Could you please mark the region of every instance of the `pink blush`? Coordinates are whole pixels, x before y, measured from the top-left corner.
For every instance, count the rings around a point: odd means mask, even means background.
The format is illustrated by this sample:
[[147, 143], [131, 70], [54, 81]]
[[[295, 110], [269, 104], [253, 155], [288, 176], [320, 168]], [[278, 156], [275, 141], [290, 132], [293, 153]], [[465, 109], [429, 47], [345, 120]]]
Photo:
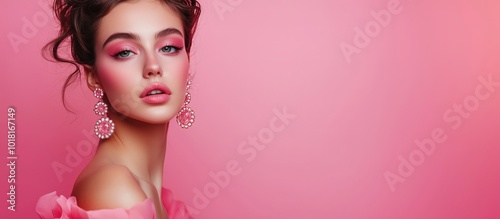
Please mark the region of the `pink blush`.
[[97, 71], [102, 84], [107, 85], [107, 88], [115, 90], [121, 90], [121, 86], [125, 86], [129, 83], [130, 77], [129, 79], [131, 69], [129, 65], [125, 65], [121, 64], [115, 60], [111, 59], [104, 59], [99, 63]]

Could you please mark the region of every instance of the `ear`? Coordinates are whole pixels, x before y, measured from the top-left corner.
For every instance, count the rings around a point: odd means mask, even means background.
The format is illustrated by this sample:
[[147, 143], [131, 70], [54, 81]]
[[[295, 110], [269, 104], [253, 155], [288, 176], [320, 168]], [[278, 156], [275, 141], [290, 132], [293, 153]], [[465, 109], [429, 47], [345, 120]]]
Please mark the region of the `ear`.
[[90, 90], [93, 91], [97, 88], [101, 87], [96, 74], [93, 67], [88, 65], [83, 65], [84, 70], [86, 78], [87, 84]]

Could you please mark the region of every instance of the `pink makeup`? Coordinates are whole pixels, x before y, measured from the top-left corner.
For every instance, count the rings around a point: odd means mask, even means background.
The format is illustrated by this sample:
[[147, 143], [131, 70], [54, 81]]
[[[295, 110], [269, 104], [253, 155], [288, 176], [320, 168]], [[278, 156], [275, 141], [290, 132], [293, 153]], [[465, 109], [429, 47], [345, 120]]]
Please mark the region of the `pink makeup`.
[[126, 58], [128, 57], [122, 57], [116, 56], [122, 52], [127, 51], [129, 51], [130, 55], [139, 53], [138, 52], [138, 50], [134, 47], [129, 44], [120, 43], [117, 43], [107, 46], [106, 51], [107, 54], [116, 58], [121, 59]]
[[160, 48], [167, 46], [171, 46], [181, 48], [185, 47], [182, 39], [178, 37], [166, 37], [165, 39], [158, 42], [157, 47], [161, 47]]

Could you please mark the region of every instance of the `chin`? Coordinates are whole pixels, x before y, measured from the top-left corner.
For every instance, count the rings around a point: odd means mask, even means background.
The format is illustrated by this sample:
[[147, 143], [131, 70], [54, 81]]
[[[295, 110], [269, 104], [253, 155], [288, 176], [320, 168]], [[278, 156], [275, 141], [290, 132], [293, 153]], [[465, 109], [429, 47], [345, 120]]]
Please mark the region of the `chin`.
[[135, 110], [135, 112], [127, 111], [129, 112], [114, 111], [115, 116], [111, 116], [109, 113], [108, 116], [114, 118], [118, 118], [128, 120], [133, 120], [137, 122], [140, 122], [152, 124], [160, 124], [165, 123], [169, 121], [176, 116], [176, 112], [172, 112], [172, 110], [162, 109], [164, 110], [155, 109], [157, 110], [146, 110], [142, 109], [144, 110]]
[[169, 115], [167, 116], [161, 116], [163, 117], [157, 116], [158, 117], [147, 116], [149, 117], [145, 119], [144, 122], [152, 124], [161, 124], [168, 123], [170, 120], [175, 118], [175, 115]]
[[176, 114], [177, 113], [173, 111], [168, 109], [163, 109], [165, 110], [153, 110], [141, 112], [141, 115], [137, 115], [137, 120], [143, 121], [143, 122], [151, 124], [161, 124], [168, 123], [171, 119], [175, 119]]

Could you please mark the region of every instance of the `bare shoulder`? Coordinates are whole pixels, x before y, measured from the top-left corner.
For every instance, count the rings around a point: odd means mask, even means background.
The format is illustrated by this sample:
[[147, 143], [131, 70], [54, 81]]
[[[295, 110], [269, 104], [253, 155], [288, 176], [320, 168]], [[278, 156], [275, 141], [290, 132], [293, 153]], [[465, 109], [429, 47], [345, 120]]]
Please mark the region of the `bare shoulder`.
[[78, 179], [73, 189], [72, 196], [75, 196], [79, 207], [86, 210], [91, 210], [117, 208], [129, 208], [144, 201], [147, 197], [131, 172], [125, 166], [109, 164], [110, 165], [105, 165], [88, 172], [85, 176]]

